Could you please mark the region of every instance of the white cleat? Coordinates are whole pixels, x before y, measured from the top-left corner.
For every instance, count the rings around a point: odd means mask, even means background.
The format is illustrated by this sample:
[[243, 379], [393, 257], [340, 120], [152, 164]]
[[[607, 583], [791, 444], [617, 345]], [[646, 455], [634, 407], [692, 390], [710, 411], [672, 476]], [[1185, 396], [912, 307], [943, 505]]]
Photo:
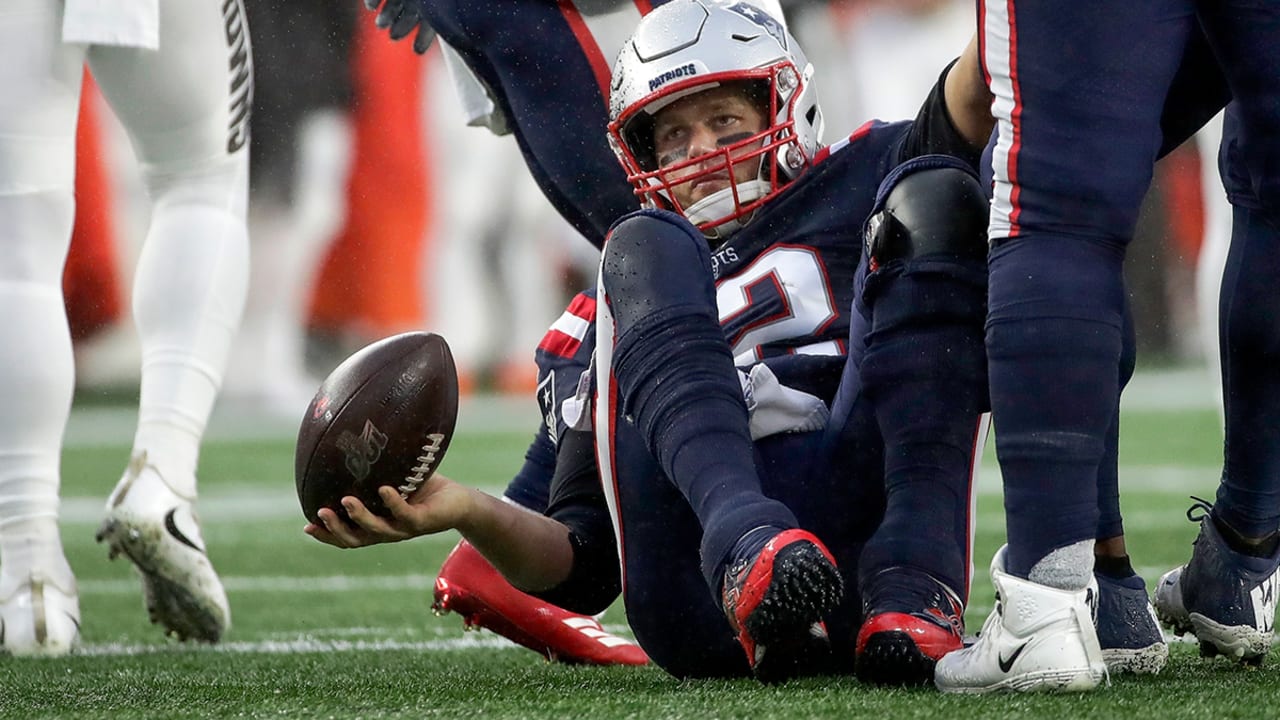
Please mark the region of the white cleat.
[[1108, 675], [1094, 624], [1093, 613], [1097, 596], [1096, 581], [1091, 580], [1087, 588], [1076, 591], [1067, 591], [1041, 585], [1004, 573], [1003, 564], [1005, 549], [1001, 548], [992, 561], [991, 576], [996, 592], [995, 607], [985, 623], [975, 645], [947, 654], [935, 666], [935, 685], [944, 692], [963, 693], [984, 693], [1000, 691], [1082, 691], [1094, 688]]
[[147, 464], [144, 453], [134, 457], [107, 502], [105, 518], [97, 533], [97, 541], [108, 543], [110, 559], [123, 554], [134, 564], [142, 578], [144, 602], [152, 622], [162, 625], [176, 639], [216, 643], [230, 626], [230, 609], [224, 589], [206, 554], [205, 546], [191, 499], [178, 495], [164, 481], [155, 466]]
[[5, 652], [18, 657], [40, 656], [54, 657], [67, 655], [78, 642], [80, 619], [77, 591], [74, 578], [56, 583], [36, 570], [20, 580], [7, 578], [0, 574], [0, 644]]

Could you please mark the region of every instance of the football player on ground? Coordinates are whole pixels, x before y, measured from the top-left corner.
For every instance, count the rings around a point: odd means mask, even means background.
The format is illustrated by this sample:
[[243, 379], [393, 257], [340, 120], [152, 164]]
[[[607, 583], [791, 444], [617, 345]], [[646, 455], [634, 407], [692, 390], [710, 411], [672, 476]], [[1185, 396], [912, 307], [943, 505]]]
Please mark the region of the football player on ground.
[[125, 554], [141, 572], [145, 604], [152, 619], [178, 638], [217, 641], [231, 621], [226, 595], [207, 557], [194, 513], [197, 456], [246, 291], [248, 239], [246, 227], [248, 114], [252, 89], [250, 45], [241, 2], [177, 1], [105, 5], [71, 1], [8, 5], [0, 13], [0, 41], [7, 59], [0, 71], [0, 217], [6, 230], [9, 260], [0, 266], [0, 304], [8, 320], [0, 366], [0, 588], [0, 632], [5, 650], [15, 654], [64, 654], [77, 642], [80, 619], [76, 581], [62, 551], [58, 526], [61, 445], [74, 387], [72, 352], [61, 292], [62, 269], [71, 234], [76, 117], [85, 61], [129, 134], [151, 198], [152, 215], [134, 280], [133, 307], [142, 349], [140, 404], [131, 460], [109, 500], [98, 538], [109, 543], [111, 555]]
[[[810, 65], [780, 23], [751, 6], [678, 0], [654, 11], [640, 26], [615, 66], [610, 137], [646, 208], [617, 222], [606, 244], [598, 301], [579, 297], [580, 336], [552, 333], [540, 349], [547, 409], [555, 420], [556, 460], [547, 514], [537, 516], [438, 478], [385, 521], [352, 503], [350, 527], [327, 510], [308, 533], [343, 547], [456, 528], [517, 586], [576, 610], [599, 611], [618, 594], [620, 553], [628, 620], [652, 660], [680, 677], [755, 675], [770, 681], [817, 669], [858, 669], [867, 679], [925, 682], [937, 657], [961, 646], [963, 601], [968, 591], [970, 504], [974, 460], [984, 438], [985, 376], [980, 325], [985, 295], [984, 200], [973, 169], [991, 128], [974, 45], [940, 80], [914, 122], [869, 123], [829, 148], [820, 144], [821, 118]], [[596, 320], [595, 366], [581, 392], [569, 393], [591, 358], [589, 319]], [[834, 420], [823, 428], [828, 403]]]

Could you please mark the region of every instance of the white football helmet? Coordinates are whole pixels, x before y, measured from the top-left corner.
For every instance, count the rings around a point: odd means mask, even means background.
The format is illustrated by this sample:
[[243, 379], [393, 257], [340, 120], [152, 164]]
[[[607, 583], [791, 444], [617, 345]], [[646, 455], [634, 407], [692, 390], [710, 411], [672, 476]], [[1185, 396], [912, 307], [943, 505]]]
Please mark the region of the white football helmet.
[[[645, 207], [663, 207], [681, 212], [711, 239], [722, 240], [748, 222], [756, 209], [783, 189], [809, 166], [821, 145], [822, 117], [813, 80], [813, 70], [798, 44], [780, 21], [751, 3], [728, 0], [675, 0], [648, 13], [623, 47], [614, 67], [610, 97], [609, 141]], [[763, 132], [715, 151], [724, 161], [690, 174], [708, 160], [705, 155], [658, 169], [654, 150], [653, 115], [678, 99], [728, 82], [759, 83], [769, 125]], [[700, 175], [729, 172], [732, 178], [732, 164], [759, 163], [757, 179], [730, 186], [687, 207], [681, 207], [669, 190]], [[757, 142], [760, 148], [743, 152]]]

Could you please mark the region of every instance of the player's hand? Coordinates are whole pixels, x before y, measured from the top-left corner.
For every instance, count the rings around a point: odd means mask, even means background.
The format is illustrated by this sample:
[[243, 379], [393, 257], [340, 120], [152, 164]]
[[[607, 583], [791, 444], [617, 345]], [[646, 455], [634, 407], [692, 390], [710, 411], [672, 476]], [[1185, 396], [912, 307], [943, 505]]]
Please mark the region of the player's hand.
[[357, 498], [350, 496], [342, 498], [341, 502], [349, 520], [345, 520], [331, 509], [323, 508], [318, 511], [319, 523], [309, 523], [303, 531], [320, 542], [343, 548], [354, 548], [406, 540], [455, 528], [464, 520], [472, 505], [471, 496], [472, 491], [437, 473], [407, 499], [403, 499], [395, 488], [384, 486], [379, 489], [379, 496], [390, 512], [390, 517], [383, 517], [373, 513]]
[[364, 0], [365, 7], [369, 10], [378, 12], [375, 23], [379, 29], [388, 29], [390, 40], [398, 41], [406, 37], [416, 29], [417, 33], [413, 42], [413, 48], [416, 53], [423, 54], [428, 50], [437, 33], [428, 25], [422, 11], [421, 0]]

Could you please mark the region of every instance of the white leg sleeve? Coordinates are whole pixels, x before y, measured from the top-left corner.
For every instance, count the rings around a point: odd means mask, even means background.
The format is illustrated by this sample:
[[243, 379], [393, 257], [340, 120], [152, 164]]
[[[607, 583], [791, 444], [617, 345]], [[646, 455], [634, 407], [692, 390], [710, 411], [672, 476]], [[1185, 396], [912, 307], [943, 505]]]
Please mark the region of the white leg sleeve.
[[247, 186], [247, 121], [252, 89], [252, 60], [240, 0], [162, 0], [159, 52], [96, 46], [89, 51], [90, 63], [105, 95], [128, 132], [143, 169], [153, 205], [153, 216], [134, 278], [133, 307], [143, 355], [139, 421], [134, 443], [134, 453], [144, 450], [176, 492], [193, 497], [199, 445], [221, 383], [228, 351], [243, 309], [248, 279]]
[[192, 496], [195, 488], [176, 486], [194, 476], [199, 446], [220, 385], [227, 356], [243, 305], [247, 282], [248, 243], [244, 217], [176, 191], [159, 197], [149, 232], [140, 255], [133, 288], [133, 309], [142, 347], [142, 361], [139, 421], [134, 443], [134, 453], [145, 450], [177, 493]]
[[70, 570], [63, 559], [57, 529], [60, 451], [74, 385], [71, 343], [63, 303], [61, 279], [73, 221], [74, 136], [84, 53], [82, 46], [67, 46], [60, 43], [61, 3], [17, 3], [0, 8], [0, 43], [6, 57], [0, 68], [0, 186], [0, 246], [5, 257], [0, 264], [0, 312], [4, 316], [5, 336], [0, 346], [0, 512], [0, 564], [6, 577], [17, 577], [33, 566], [69, 579]]
[[60, 446], [70, 407], [73, 385], [72, 349], [59, 285], [0, 280], [0, 305], [7, 315], [5, 342], [0, 343], [0, 393], [4, 400], [0, 420], [0, 564], [14, 570], [23, 566], [43, 565], [50, 559], [41, 555], [61, 556], [57, 528], [60, 476]]

